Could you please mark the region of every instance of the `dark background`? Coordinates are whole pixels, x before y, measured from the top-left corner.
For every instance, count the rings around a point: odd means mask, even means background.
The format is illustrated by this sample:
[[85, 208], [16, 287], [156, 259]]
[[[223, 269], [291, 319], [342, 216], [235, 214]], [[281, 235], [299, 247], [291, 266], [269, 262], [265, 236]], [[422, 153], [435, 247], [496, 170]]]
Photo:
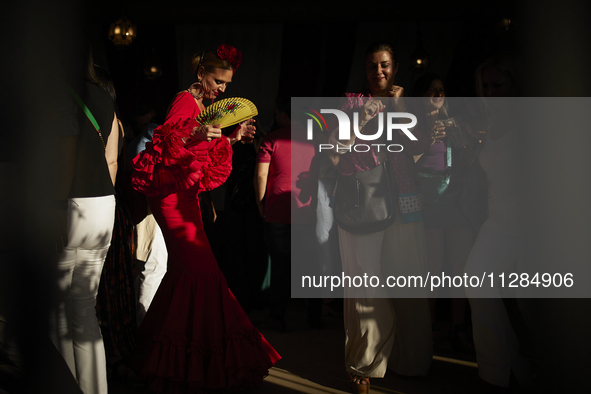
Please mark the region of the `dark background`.
[[[138, 101], [148, 101], [157, 106], [160, 113], [164, 112], [172, 96], [192, 82], [188, 75], [188, 54], [215, 47], [222, 42], [233, 44], [243, 53], [242, 65], [226, 95], [242, 95], [251, 99], [259, 106], [263, 123], [268, 124], [272, 115], [272, 102], [279, 93], [294, 96], [341, 96], [343, 92], [364, 89], [363, 53], [370, 43], [380, 40], [393, 43], [398, 52], [399, 68], [397, 83], [409, 91], [419, 74], [410, 67], [410, 57], [421, 44], [430, 58], [429, 71], [438, 72], [448, 80], [450, 96], [474, 96], [473, 75], [477, 65], [499, 50], [524, 50], [526, 22], [523, 17], [523, 7], [516, 2], [493, 2], [489, 3], [425, 1], [375, 3], [315, 2], [274, 3], [266, 6], [229, 1], [216, 4], [143, 1], [121, 2], [99, 2], [89, 5], [86, 28], [90, 32], [97, 63], [108, 69], [113, 77], [119, 98], [118, 102], [123, 119], [132, 116]], [[137, 26], [138, 36], [128, 48], [118, 51], [107, 38], [108, 25], [124, 15]], [[164, 74], [153, 80], [146, 79], [142, 71], [150, 61], [159, 62]], [[503, 18], [510, 18], [512, 22], [508, 30], [498, 27]]]

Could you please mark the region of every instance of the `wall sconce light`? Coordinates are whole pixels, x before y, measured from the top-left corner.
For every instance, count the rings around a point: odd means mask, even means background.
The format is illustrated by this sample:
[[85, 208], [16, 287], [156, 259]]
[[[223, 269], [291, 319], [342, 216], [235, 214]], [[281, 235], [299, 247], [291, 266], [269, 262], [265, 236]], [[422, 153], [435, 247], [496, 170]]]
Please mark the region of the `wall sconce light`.
[[509, 31], [511, 28], [512, 22], [510, 18], [506, 17], [505, 18], [501, 18], [497, 24], [497, 27], [499, 31]]
[[157, 63], [153, 62], [147, 65], [144, 69], [144, 73], [147, 78], [151, 80], [161, 76], [162, 74], [162, 69]]
[[411, 56], [411, 65], [415, 70], [422, 71], [426, 70], [429, 66], [429, 57], [426, 51], [423, 47], [422, 42], [422, 38], [420, 33], [417, 33], [417, 39], [416, 43], [415, 50]]
[[144, 68], [144, 74], [147, 79], [151, 80], [155, 79], [159, 77], [163, 74], [161, 64], [156, 56], [154, 47], [152, 48], [151, 55], [147, 57], [147, 61], [144, 62], [145, 67]]
[[137, 35], [137, 31], [136, 26], [131, 23], [128, 19], [124, 17], [119, 19], [115, 22], [110, 25], [108, 36], [117, 48], [121, 49], [125, 48], [131, 44], [133, 40]]

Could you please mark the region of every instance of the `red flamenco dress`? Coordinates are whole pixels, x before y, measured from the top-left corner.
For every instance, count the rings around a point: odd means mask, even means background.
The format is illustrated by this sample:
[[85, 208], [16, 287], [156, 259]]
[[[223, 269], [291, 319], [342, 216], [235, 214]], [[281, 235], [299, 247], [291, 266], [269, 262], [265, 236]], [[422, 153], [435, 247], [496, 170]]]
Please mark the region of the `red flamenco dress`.
[[204, 231], [198, 197], [199, 192], [210, 190], [223, 184], [231, 172], [232, 147], [225, 136], [210, 142], [201, 141], [184, 145], [182, 138], [186, 139], [197, 124], [193, 118], [166, 123], [155, 131], [152, 142], [133, 161], [135, 171], [132, 180], [134, 187], [148, 196], [151, 210], [163, 232], [168, 251], [168, 269], [139, 330], [139, 347], [134, 363], [143, 378], [148, 381], [150, 390], [161, 393], [197, 393], [205, 389], [238, 390], [258, 387], [280, 356], [252, 324], [228, 287], [225, 279], [218, 266]]

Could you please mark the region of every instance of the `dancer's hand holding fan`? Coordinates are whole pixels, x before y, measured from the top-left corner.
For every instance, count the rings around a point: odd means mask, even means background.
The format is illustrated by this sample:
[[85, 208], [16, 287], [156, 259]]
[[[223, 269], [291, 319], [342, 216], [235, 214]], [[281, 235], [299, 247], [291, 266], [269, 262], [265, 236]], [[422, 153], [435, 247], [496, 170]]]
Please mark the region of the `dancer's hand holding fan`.
[[256, 107], [250, 100], [244, 98], [236, 97], [221, 100], [207, 107], [195, 120], [202, 126], [196, 128], [190, 140], [202, 140], [209, 141], [222, 136], [221, 129], [238, 123], [241, 123], [228, 138], [231, 144], [239, 141], [248, 142], [252, 142], [254, 137], [255, 131], [254, 121], [252, 117], [257, 115], [258, 111]]

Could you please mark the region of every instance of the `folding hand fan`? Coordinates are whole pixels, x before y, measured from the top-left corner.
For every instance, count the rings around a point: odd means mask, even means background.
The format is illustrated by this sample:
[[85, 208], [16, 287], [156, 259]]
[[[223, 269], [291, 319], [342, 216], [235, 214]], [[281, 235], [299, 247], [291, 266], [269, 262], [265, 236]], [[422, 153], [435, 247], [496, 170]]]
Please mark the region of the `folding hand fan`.
[[222, 124], [222, 128], [230, 126], [251, 118], [257, 115], [258, 111], [255, 105], [250, 100], [238, 97], [223, 99], [208, 106], [196, 119], [199, 124], [206, 125]]

